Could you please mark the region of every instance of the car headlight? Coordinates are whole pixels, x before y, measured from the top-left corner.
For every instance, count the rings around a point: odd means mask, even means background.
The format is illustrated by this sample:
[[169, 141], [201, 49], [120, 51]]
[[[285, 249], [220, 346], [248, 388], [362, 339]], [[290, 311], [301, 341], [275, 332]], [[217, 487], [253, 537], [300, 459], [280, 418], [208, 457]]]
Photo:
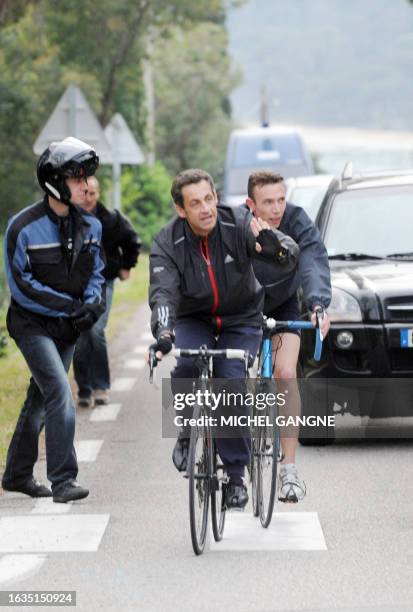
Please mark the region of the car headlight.
[[358, 300], [345, 291], [336, 287], [332, 287], [332, 299], [329, 307], [328, 308], [328, 314], [331, 322], [362, 322], [362, 315]]

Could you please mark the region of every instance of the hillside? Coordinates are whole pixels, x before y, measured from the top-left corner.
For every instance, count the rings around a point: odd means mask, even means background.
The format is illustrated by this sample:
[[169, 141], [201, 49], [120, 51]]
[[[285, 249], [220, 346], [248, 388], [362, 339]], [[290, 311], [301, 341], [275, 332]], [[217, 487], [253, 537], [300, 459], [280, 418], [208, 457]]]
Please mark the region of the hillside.
[[413, 129], [413, 7], [405, 0], [249, 0], [244, 6], [227, 11], [227, 22], [230, 38], [230, 52], [236, 65], [242, 68], [244, 82], [232, 95], [234, 118], [240, 122], [257, 120], [259, 91], [265, 82], [272, 101], [271, 120], [276, 121], [310, 124], [354, 126], [382, 129]]

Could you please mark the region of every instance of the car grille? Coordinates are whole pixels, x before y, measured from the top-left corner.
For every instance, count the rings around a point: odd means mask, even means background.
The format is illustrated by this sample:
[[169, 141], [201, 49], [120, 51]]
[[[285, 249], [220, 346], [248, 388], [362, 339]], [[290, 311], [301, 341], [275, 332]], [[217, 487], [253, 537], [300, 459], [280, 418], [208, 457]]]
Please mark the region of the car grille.
[[392, 348], [390, 351], [390, 355], [391, 367], [393, 371], [413, 372], [413, 360], [412, 349], [407, 349]]
[[385, 304], [386, 320], [396, 322], [413, 322], [413, 296], [405, 296], [401, 297], [393, 298], [386, 299]]

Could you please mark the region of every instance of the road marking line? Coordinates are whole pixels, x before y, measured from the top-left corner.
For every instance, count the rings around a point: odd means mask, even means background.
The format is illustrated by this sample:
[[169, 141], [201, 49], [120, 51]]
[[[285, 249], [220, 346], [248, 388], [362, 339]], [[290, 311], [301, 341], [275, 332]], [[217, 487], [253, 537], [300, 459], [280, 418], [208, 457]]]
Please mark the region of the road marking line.
[[124, 377], [126, 378], [117, 378], [113, 383], [111, 386], [111, 390], [115, 392], [126, 391], [131, 391], [134, 386], [136, 382], [136, 378], [128, 378]]
[[3, 585], [6, 583], [29, 577], [37, 572], [48, 557], [44, 554], [22, 555], [17, 555], [9, 554], [0, 558], [0, 584]]
[[101, 448], [103, 444], [103, 440], [79, 440], [74, 443], [78, 462], [92, 462], [96, 460]]
[[145, 360], [141, 359], [133, 359], [129, 360], [124, 363], [124, 367], [127, 369], [143, 369], [146, 365], [146, 364]]
[[140, 339], [143, 341], [154, 341], [154, 337], [153, 337], [152, 333], [148, 332], [145, 332], [141, 334]]
[[30, 514], [64, 514], [70, 511], [73, 504], [70, 502], [65, 504], [61, 503], [54, 503], [51, 497], [47, 498], [42, 498], [37, 500]]
[[211, 550], [222, 551], [300, 550], [313, 550], [326, 551], [327, 547], [319, 520], [317, 512], [290, 512], [274, 513], [269, 529], [263, 529], [259, 520], [251, 514], [227, 512], [223, 541], [216, 543], [211, 540]]
[[148, 345], [137, 345], [133, 350], [134, 353], [140, 355], [144, 355], [145, 353], [148, 349]]
[[97, 551], [109, 520], [109, 514], [71, 514], [62, 516], [51, 515], [45, 516], [24, 516], [4, 517], [0, 518], [0, 552], [10, 553], [25, 552], [64, 552], [87, 551]]
[[115, 421], [121, 408], [121, 403], [112, 403], [114, 404], [109, 404], [102, 406], [96, 407], [92, 412], [89, 420], [92, 422], [109, 421]]

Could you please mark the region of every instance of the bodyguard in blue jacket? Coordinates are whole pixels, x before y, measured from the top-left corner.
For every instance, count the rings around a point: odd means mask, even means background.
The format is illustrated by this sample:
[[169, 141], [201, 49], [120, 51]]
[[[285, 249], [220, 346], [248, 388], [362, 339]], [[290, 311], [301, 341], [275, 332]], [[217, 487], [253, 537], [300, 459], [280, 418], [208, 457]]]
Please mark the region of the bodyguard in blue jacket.
[[[24, 209], [10, 220], [5, 237], [5, 260], [11, 300], [7, 316], [7, 327], [24, 357], [32, 374], [28, 391], [8, 452], [6, 467], [2, 481], [3, 490], [22, 492], [33, 497], [53, 497], [53, 501], [62, 503], [86, 497], [89, 491], [76, 483], [78, 468], [73, 442], [75, 430], [75, 409], [67, 375], [77, 338], [81, 332], [92, 327], [104, 309], [102, 294], [104, 264], [101, 253], [101, 224], [95, 217], [86, 213], [77, 205], [83, 202], [87, 188], [87, 177], [95, 173], [99, 162], [96, 152], [87, 144], [75, 138], [67, 138], [60, 142], [52, 143], [39, 158], [37, 169], [38, 182], [45, 193], [44, 199]], [[38, 457], [38, 437], [45, 424], [47, 467], [47, 475], [53, 492], [33, 479], [33, 469]]]

